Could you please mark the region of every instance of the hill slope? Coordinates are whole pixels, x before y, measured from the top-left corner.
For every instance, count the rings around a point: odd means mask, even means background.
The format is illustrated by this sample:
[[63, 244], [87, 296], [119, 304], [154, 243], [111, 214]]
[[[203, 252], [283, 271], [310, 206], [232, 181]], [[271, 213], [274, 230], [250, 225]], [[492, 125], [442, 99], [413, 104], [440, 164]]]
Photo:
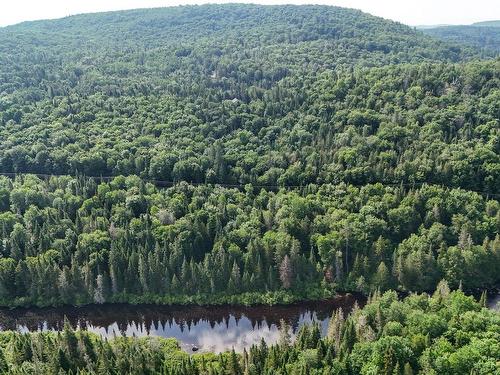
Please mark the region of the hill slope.
[[495, 25], [494, 21], [464, 26], [449, 26], [421, 29], [426, 34], [447, 41], [457, 43], [463, 45], [472, 47], [482, 51], [482, 56], [498, 56], [500, 53], [500, 27], [496, 26]]
[[236, 78], [240, 83], [261, 85], [266, 81], [277, 81], [293, 71], [318, 70], [352, 65], [379, 66], [388, 63], [427, 61], [459, 61], [473, 53], [434, 40], [419, 33], [406, 26], [371, 16], [358, 11], [334, 7], [304, 6], [207, 5], [80, 15], [57, 20], [24, 23], [0, 29], [0, 57], [2, 64], [0, 93], [28, 87], [42, 90], [36, 94], [46, 96], [48, 84], [54, 83], [51, 93], [56, 95], [76, 91], [83, 94], [91, 94], [105, 89], [107, 84], [125, 89], [133, 79], [140, 77], [141, 82], [149, 91], [168, 81], [186, 78], [210, 77], [217, 68], [232, 84]]
[[489, 27], [500, 27], [500, 20], [490, 20], [492, 21], [487, 21], [477, 22], [471, 25], [473, 26], [477, 26], [484, 27], [482, 26]]
[[[376, 173], [369, 164], [383, 149], [359, 153], [359, 141], [366, 135], [374, 136], [388, 124], [406, 125], [410, 113], [427, 104], [430, 96], [443, 101], [451, 92], [442, 84], [453, 85], [458, 92], [449, 99], [456, 107], [463, 99], [459, 94], [466, 88], [467, 74], [462, 67], [429, 67], [390, 68], [382, 73], [394, 79], [386, 83], [379, 73], [350, 73], [356, 68], [389, 64], [460, 61], [474, 56], [472, 51], [434, 40], [405, 26], [349, 9], [315, 6], [298, 6], [210, 5], [83, 15], [57, 20], [21, 24], [0, 30], [0, 122], [8, 126], [1, 127], [0, 160], [4, 172], [24, 172], [103, 175], [134, 174], [161, 180], [207, 181], [233, 184], [251, 182], [261, 184], [327, 182], [410, 181], [410, 169], [399, 171], [403, 148], [396, 152], [388, 167], [391, 171]], [[360, 96], [379, 95], [383, 90], [387, 96], [417, 94], [410, 109], [396, 101], [398, 120], [391, 110], [381, 111], [389, 103], [361, 102]], [[488, 71], [482, 79], [493, 78], [482, 90], [463, 91], [473, 102], [490, 95], [497, 86], [495, 64], [467, 70], [472, 73], [482, 69]], [[432, 171], [411, 181], [448, 182]], [[355, 164], [338, 159], [348, 149], [361, 155]], [[307, 177], [290, 177], [282, 172], [308, 166]], [[464, 137], [458, 130], [450, 136], [446, 130], [440, 138], [445, 144], [456, 137], [461, 146]], [[420, 125], [425, 125], [422, 118], [407, 142], [414, 145]], [[457, 182], [455, 186], [484, 187], [481, 176], [478, 183]], [[324, 114], [318, 106], [318, 98], [326, 98], [324, 105], [333, 109]], [[352, 138], [349, 144], [339, 144], [338, 137]], [[442, 161], [446, 165], [454, 153], [447, 152]], [[458, 128], [472, 126], [472, 117]], [[356, 118], [347, 112], [360, 109]], [[454, 76], [443, 76], [447, 70], [455, 72]], [[319, 151], [317, 162], [313, 156], [314, 148]], [[417, 151], [416, 160], [428, 150]], [[366, 84], [376, 89], [371, 95]], [[324, 87], [317, 83], [320, 77]]]

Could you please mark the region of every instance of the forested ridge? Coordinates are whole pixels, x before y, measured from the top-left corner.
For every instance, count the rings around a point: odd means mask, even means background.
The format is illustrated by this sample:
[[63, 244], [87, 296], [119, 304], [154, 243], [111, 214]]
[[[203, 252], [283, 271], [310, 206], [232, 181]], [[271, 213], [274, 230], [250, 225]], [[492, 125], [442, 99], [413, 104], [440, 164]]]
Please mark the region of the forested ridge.
[[468, 25], [445, 26], [432, 28], [427, 28], [421, 29], [424, 33], [441, 39], [463, 44], [474, 47], [480, 50], [483, 56], [498, 56], [500, 53], [500, 22], [496, 21], [491, 21], [489, 22], [479, 23]]
[[[329, 296], [340, 290], [368, 292], [375, 290], [431, 291], [441, 279], [467, 291], [498, 287], [500, 256], [499, 160], [500, 61], [474, 47], [440, 41], [404, 25], [349, 9], [319, 6], [265, 6], [232, 4], [180, 7], [82, 15], [51, 21], [29, 22], [0, 29], [0, 173], [20, 174], [14, 178], [0, 177], [0, 304], [5, 306], [74, 304], [113, 302], [198, 303], [274, 303]], [[84, 176], [108, 176], [105, 181]], [[52, 176], [40, 179], [29, 173]]]
[[[495, 99], [498, 95], [498, 61], [467, 65], [451, 65], [479, 56], [474, 50], [439, 42], [405, 26], [351, 10], [331, 7], [270, 7], [233, 5], [173, 8], [78, 16], [59, 20], [22, 24], [0, 30], [2, 71], [0, 76], [2, 139], [0, 158], [3, 172], [105, 175], [138, 175], [144, 178], [175, 181], [304, 185], [308, 183], [345, 182], [351, 183], [416, 181], [437, 183], [454, 177], [453, 186], [481, 188], [488, 179], [488, 191], [499, 186], [494, 174], [494, 129], [498, 115]], [[392, 65], [370, 71], [365, 67]]]
[[[359, 184], [370, 182], [429, 182], [494, 192], [500, 187], [498, 168], [498, 61], [465, 65], [401, 65], [347, 73], [326, 72], [310, 81], [283, 79], [260, 97], [247, 97], [248, 103], [238, 100], [203, 99], [199, 97], [139, 96], [112, 97], [105, 95], [71, 104], [65, 99], [55, 106], [55, 100], [38, 102], [18, 125], [10, 118], [1, 131], [5, 140], [0, 151], [3, 172], [25, 172], [57, 174], [124, 175], [134, 174], [156, 180], [269, 185], [304, 185], [309, 183], [344, 182]], [[6, 109], [3, 117], [17, 114]]]
[[287, 374], [299, 375], [340, 374], [380, 374], [384, 375], [403, 374], [497, 374], [499, 369], [500, 347], [500, 321], [499, 314], [484, 308], [484, 297], [479, 303], [459, 291], [450, 292], [446, 283], [441, 283], [434, 295], [412, 295], [399, 302], [395, 292], [375, 293], [363, 309], [355, 308], [349, 315], [338, 309], [329, 322], [327, 337], [321, 338], [319, 326], [303, 327], [292, 342], [290, 327], [283, 320], [279, 342], [268, 346], [264, 341], [240, 353], [231, 352], [218, 354], [208, 353], [190, 355], [180, 350], [175, 340], [160, 338], [136, 338], [118, 337], [106, 340], [85, 331], [73, 331], [68, 322], [61, 333], [46, 332], [33, 334], [0, 333], [0, 372], [12, 374], [40, 373], [49, 374], [71, 373], [86, 374], [222, 374], [234, 375]]

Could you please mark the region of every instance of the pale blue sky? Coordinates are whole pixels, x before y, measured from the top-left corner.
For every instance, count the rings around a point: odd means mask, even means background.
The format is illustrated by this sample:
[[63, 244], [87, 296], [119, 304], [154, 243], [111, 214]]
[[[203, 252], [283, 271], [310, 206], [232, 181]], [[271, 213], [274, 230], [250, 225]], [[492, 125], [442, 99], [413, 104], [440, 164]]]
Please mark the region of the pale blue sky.
[[436, 24], [469, 24], [478, 21], [500, 19], [500, 0], [476, 0], [472, 1], [458, 0], [311, 0], [290, 0], [286, 1], [270, 0], [239, 1], [235, 0], [206, 1], [188, 0], [0, 0], [0, 27], [28, 20], [55, 18], [81, 13], [140, 8], [160, 7], [184, 4], [201, 4], [209, 2], [223, 3], [228, 2], [248, 2], [266, 4], [302, 4], [306, 3], [335, 5], [359, 9], [372, 14], [411, 25]]

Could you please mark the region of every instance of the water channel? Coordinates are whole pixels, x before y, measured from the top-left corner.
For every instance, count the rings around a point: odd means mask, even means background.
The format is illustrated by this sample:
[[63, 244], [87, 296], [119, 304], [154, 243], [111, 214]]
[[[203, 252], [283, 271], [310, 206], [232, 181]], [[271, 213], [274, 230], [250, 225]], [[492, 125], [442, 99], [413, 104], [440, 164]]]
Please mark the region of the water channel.
[[275, 343], [278, 339], [281, 319], [287, 322], [294, 334], [302, 325], [318, 322], [325, 335], [329, 319], [335, 310], [342, 308], [345, 313], [349, 312], [357, 301], [361, 307], [364, 303], [364, 298], [349, 294], [323, 301], [305, 302], [289, 305], [243, 307], [245, 306], [173, 306], [110, 304], [75, 307], [33, 309], [0, 309], [0, 330], [16, 330], [22, 332], [47, 331], [62, 331], [65, 316], [74, 328], [87, 330], [108, 338], [124, 335], [129, 336], [146, 336], [175, 337], [185, 351], [190, 351], [194, 348], [204, 351], [221, 352], [233, 348], [237, 351], [241, 351], [255, 343], [259, 343], [262, 338], [269, 344]]
[[[295, 334], [302, 325], [317, 322], [325, 335], [327, 330], [329, 319], [335, 310], [342, 308], [346, 314], [351, 310], [356, 302], [362, 307], [366, 300], [360, 295], [347, 294], [323, 301], [305, 302], [288, 305], [245, 307], [241, 306], [170, 306], [117, 304], [89, 305], [82, 307], [72, 307], [32, 309], [0, 309], [0, 330], [16, 330], [20, 332], [51, 331], [59, 331], [63, 329], [65, 316], [74, 328], [87, 330], [108, 338], [121, 335], [142, 337], [147, 336], [172, 337], [177, 339], [184, 350], [191, 352], [195, 348], [201, 351], [219, 352], [232, 349], [240, 352], [263, 339], [270, 345], [278, 340], [281, 321], [285, 321]], [[500, 305], [500, 295], [489, 296], [488, 303], [489, 308], [498, 310]]]

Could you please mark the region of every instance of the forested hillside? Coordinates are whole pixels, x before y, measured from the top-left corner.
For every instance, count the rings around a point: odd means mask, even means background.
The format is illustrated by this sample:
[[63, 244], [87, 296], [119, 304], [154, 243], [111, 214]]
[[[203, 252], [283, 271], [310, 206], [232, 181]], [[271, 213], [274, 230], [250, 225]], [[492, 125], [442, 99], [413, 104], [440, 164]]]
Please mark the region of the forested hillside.
[[404, 65], [349, 72], [329, 71], [307, 78], [297, 76], [283, 77], [267, 89], [235, 83], [238, 89], [215, 87], [201, 89], [198, 84], [192, 93], [166, 94], [144, 94], [133, 92], [126, 95], [101, 93], [85, 96], [62, 95], [20, 106], [17, 110], [16, 98], [24, 89], [2, 97], [4, 125], [1, 129], [0, 161], [4, 172], [24, 172], [56, 174], [117, 175], [134, 174], [156, 180], [265, 185], [298, 185], [343, 181], [356, 184], [371, 182], [429, 182], [492, 192], [497, 191], [500, 185], [498, 169], [499, 61], [464, 65], [430, 64]]
[[500, 27], [500, 20], [490, 20], [492, 21], [487, 21], [477, 22], [473, 23], [472, 26], [487, 27]]
[[474, 47], [482, 51], [483, 56], [498, 56], [500, 53], [500, 23], [497, 21], [490, 21], [492, 22], [487, 22], [470, 25], [444, 26], [443, 27], [429, 28], [421, 29], [424, 33], [441, 39], [468, 46]]
[[[500, 285], [500, 206], [500, 61], [473, 47], [438, 40], [406, 26], [348, 9], [318, 6], [208, 5], [82, 15], [57, 20], [25, 23], [0, 29], [0, 173], [18, 173], [18, 178], [0, 178], [1, 257], [0, 262], [0, 305], [123, 302], [272, 303], [327, 296], [339, 290], [432, 291], [441, 278], [468, 291]], [[26, 173], [63, 176], [37, 178]]]
[[450, 293], [446, 284], [442, 284], [433, 296], [413, 295], [400, 302], [394, 292], [373, 295], [372, 302], [362, 309], [356, 309], [346, 317], [340, 309], [331, 318], [327, 337], [321, 338], [318, 326], [305, 327], [298, 332], [296, 340], [292, 342], [289, 327], [283, 321], [279, 343], [270, 347], [263, 341], [240, 354], [233, 352], [218, 354], [196, 354], [191, 356], [180, 350], [175, 341], [162, 338], [130, 338], [122, 337], [106, 340], [84, 331], [75, 332], [67, 325], [62, 333], [56, 334], [52, 332], [34, 334], [0, 333], [0, 372], [12, 374], [38, 373], [49, 374], [73, 373], [86, 374], [154, 374], [192, 375], [201, 374], [228, 375], [293, 374], [301, 375], [340, 374], [379, 374], [383, 375], [402, 374], [471, 374], [488, 375], [498, 373], [500, 353], [500, 315], [484, 308], [472, 298], [458, 291]]
[[[409, 179], [403, 150], [390, 139], [381, 139], [389, 129], [408, 128], [396, 141], [410, 145], [412, 154], [427, 160], [429, 150], [419, 150], [421, 127], [431, 126], [437, 142], [455, 143], [458, 150], [446, 150], [436, 145], [444, 155], [435, 155], [443, 165], [450, 164], [471, 137], [478, 120], [479, 105], [485, 103], [489, 111], [480, 125], [488, 124], [498, 113], [489, 105], [498, 87], [498, 67], [496, 63], [468, 67], [425, 64], [368, 71], [353, 68], [412, 62], [456, 62], [475, 56], [472, 51], [438, 42], [403, 25], [379, 19], [357, 11], [331, 7], [307, 7], [217, 6], [213, 5], [88, 15], [18, 25], [0, 30], [0, 105], [3, 141], [0, 147], [0, 159], [3, 172], [76, 173], [103, 175], [135, 174], [156, 179], [240, 183], [276, 184], [278, 175], [286, 171], [300, 184], [351, 179], [341, 170], [353, 167], [361, 180]], [[358, 139], [374, 136], [373, 143], [354, 164], [342, 157], [366, 147]], [[388, 177], [372, 171], [369, 164], [382, 157], [388, 161]], [[306, 169], [308, 176], [293, 176], [296, 168]], [[418, 181], [426, 181], [427, 176], [415, 176]], [[449, 115], [453, 124], [443, 125]], [[471, 103], [468, 108], [460, 108], [463, 102]]]

